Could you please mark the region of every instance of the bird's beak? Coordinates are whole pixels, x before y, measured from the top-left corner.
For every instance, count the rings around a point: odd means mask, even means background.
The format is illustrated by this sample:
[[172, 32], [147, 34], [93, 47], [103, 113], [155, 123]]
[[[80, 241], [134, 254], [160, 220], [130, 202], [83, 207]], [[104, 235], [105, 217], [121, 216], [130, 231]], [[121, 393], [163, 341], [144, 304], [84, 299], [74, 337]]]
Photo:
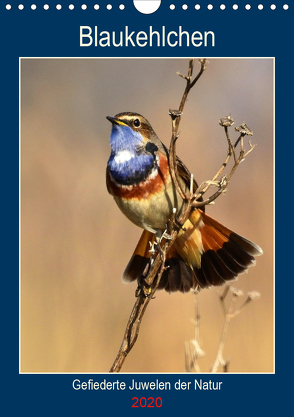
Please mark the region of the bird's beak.
[[106, 118], [114, 125], [118, 125], [127, 126], [127, 124], [115, 117], [107, 116]]

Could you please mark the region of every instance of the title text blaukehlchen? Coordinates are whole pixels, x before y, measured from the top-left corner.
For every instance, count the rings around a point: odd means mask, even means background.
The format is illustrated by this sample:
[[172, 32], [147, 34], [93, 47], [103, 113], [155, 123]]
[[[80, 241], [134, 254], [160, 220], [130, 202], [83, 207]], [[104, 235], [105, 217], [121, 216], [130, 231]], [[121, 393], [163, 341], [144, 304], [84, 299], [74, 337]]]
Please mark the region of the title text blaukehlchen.
[[191, 47], [215, 47], [215, 34], [211, 31], [206, 31], [202, 32], [198, 31], [191, 33], [185, 30], [180, 25], [176, 30], [170, 31], [166, 31], [166, 27], [162, 26], [159, 30], [154, 30], [152, 26], [149, 26], [149, 31], [133, 31], [127, 26], [121, 31], [114, 31], [110, 32], [105, 30], [99, 31], [97, 26], [92, 27], [88, 26], [80, 26], [80, 47], [87, 47], [91, 46], [98, 47], [164, 47]]

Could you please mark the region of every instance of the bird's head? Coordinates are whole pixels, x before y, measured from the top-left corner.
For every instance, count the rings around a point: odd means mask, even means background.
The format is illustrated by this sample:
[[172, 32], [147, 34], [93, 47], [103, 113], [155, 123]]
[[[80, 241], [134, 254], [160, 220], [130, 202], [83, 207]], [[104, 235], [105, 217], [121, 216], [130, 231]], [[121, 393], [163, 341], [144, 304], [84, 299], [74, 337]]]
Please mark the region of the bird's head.
[[125, 113], [120, 113], [113, 117], [107, 116], [107, 119], [112, 123], [111, 142], [111, 146], [113, 150], [124, 149], [131, 149], [135, 150], [138, 146], [140, 148], [147, 146], [151, 150], [152, 146], [148, 145], [149, 142], [153, 142], [158, 140], [156, 135], [152, 127], [146, 118], [141, 115], [137, 113], [127, 112], [123, 112]]

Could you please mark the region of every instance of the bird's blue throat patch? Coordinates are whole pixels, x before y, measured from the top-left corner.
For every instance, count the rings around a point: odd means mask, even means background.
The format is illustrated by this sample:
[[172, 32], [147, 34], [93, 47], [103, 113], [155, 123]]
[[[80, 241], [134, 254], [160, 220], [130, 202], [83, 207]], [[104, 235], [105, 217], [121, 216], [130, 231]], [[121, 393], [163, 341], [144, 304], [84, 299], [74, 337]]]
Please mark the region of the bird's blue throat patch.
[[108, 163], [108, 168], [112, 177], [113, 177], [116, 182], [122, 185], [134, 185], [146, 179], [156, 165], [156, 159], [155, 155], [147, 150], [141, 134], [134, 131], [128, 126], [114, 125], [112, 129], [110, 140], [111, 148], [111, 154]]

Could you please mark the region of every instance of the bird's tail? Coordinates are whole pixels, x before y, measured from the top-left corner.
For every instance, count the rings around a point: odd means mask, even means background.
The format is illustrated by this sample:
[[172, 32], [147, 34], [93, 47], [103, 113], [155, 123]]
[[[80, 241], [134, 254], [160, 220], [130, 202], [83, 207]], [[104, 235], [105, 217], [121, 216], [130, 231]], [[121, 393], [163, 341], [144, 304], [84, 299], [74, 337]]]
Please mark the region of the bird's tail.
[[[245, 238], [235, 233], [198, 209], [193, 211], [179, 233], [175, 242], [167, 255], [165, 266], [167, 267], [163, 273], [158, 288], [170, 292], [177, 291], [186, 292], [193, 288], [197, 290], [207, 287], [221, 285], [227, 281], [233, 280], [241, 273], [247, 270], [247, 268], [255, 263], [255, 256], [262, 255], [262, 248]], [[150, 259], [150, 243], [153, 244], [155, 240], [155, 235], [144, 230], [132, 257], [129, 262], [123, 274], [123, 280], [128, 282], [140, 279]]]

